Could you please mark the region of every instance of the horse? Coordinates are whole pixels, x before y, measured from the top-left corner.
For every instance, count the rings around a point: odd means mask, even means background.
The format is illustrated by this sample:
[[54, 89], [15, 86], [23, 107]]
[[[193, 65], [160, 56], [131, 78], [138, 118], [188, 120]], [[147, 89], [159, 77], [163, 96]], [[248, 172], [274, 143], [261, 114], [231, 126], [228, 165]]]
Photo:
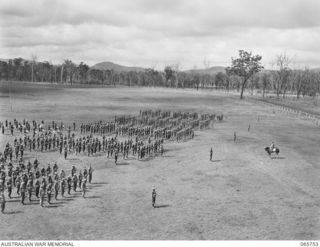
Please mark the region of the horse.
[[280, 149], [276, 147], [276, 148], [273, 149], [275, 150], [270, 150], [270, 147], [266, 147], [265, 150], [268, 154], [269, 156], [273, 153], [276, 153], [278, 155], [280, 153]]

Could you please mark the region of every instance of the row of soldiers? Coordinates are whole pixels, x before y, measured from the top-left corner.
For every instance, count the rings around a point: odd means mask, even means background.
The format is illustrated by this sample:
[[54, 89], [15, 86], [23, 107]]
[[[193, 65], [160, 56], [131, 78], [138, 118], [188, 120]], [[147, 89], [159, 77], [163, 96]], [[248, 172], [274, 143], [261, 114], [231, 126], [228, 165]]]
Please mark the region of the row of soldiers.
[[3, 122], [0, 121], [0, 127], [2, 130], [2, 134], [5, 134], [5, 130], [9, 130], [12, 136], [14, 133], [15, 128], [18, 132], [23, 133], [28, 133], [32, 131], [35, 133], [37, 131], [43, 131], [44, 122], [43, 120], [39, 123], [37, 123], [34, 119], [32, 122], [28, 122], [30, 121], [24, 119], [23, 121], [19, 122], [18, 120], [14, 119], [13, 122], [6, 120]]

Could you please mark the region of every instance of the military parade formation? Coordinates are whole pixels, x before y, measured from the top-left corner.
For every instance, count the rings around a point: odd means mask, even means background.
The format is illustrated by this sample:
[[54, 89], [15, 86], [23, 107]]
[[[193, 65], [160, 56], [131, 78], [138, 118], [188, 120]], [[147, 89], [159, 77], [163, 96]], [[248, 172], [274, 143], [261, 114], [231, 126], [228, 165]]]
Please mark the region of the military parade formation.
[[18, 121], [17, 119], [0, 122], [1, 133], [8, 136], [10, 141], [6, 142], [0, 157], [0, 174], [1, 212], [5, 211], [6, 195], [10, 200], [14, 194], [24, 206], [27, 198], [29, 202], [37, 200], [40, 206], [44, 207], [46, 201], [49, 206], [53, 200], [62, 200], [66, 194], [70, 195], [72, 192], [81, 191], [84, 198], [86, 193], [87, 183], [91, 183], [93, 171], [91, 164], [81, 170], [74, 165], [67, 170], [61, 169], [57, 163], [42, 165], [37, 158], [32, 160], [25, 157], [25, 152], [35, 152], [40, 155], [49, 152], [56, 152], [67, 160], [70, 154], [78, 156], [83, 155], [90, 157], [105, 155], [107, 159], [112, 158], [117, 166], [120, 155], [124, 160], [130, 157], [142, 160], [163, 155], [165, 141], [186, 141], [194, 138], [194, 131], [209, 128], [215, 120], [221, 121], [224, 115], [214, 115], [183, 112], [176, 112], [156, 110], [140, 110], [140, 113], [134, 116], [127, 115], [114, 117], [113, 121], [103, 121], [84, 123], [65, 123], [56, 121], [44, 122], [46, 121], [26, 120]]

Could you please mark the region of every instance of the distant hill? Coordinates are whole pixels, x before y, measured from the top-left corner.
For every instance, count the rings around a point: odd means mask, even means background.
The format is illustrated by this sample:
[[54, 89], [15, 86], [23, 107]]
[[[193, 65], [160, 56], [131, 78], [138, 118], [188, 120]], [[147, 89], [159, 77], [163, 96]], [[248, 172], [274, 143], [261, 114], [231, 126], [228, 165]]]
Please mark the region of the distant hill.
[[225, 72], [225, 67], [221, 66], [215, 66], [205, 69], [198, 69], [186, 70], [185, 72], [195, 73], [204, 74], [217, 74], [219, 72]]
[[113, 70], [119, 72], [124, 72], [135, 71], [139, 72], [140, 71], [144, 71], [145, 69], [141, 67], [130, 67], [121, 65], [106, 61], [107, 62], [104, 62], [98, 63], [92, 66], [91, 69], [104, 70]]

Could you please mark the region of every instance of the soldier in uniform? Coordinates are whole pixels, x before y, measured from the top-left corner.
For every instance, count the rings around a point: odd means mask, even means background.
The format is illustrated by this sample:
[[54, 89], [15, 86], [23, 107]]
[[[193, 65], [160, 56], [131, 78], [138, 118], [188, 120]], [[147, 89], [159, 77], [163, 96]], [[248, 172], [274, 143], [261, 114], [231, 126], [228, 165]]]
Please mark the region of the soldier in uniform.
[[55, 174], [58, 170], [58, 166], [56, 162], [55, 162], [53, 167], [53, 171]]
[[213, 152], [212, 147], [210, 150], [210, 162], [212, 160]]
[[40, 182], [38, 178], [37, 178], [35, 182], [35, 194], [37, 198], [39, 198], [40, 184]]
[[70, 174], [67, 179], [68, 193], [70, 196], [70, 193], [72, 185], [72, 180]]
[[21, 185], [21, 192], [20, 190], [21, 196], [21, 202], [24, 206], [25, 195], [26, 191], [26, 184], [24, 180], [22, 180]]
[[86, 184], [87, 180], [85, 178], [82, 183], [82, 194], [83, 198], [85, 198], [86, 188]]
[[71, 173], [71, 177], [73, 177], [75, 175], [76, 171], [76, 169], [74, 165], [72, 165]]
[[40, 206], [43, 207], [44, 205], [43, 206], [45, 194], [45, 187], [43, 183], [40, 188]]
[[42, 177], [46, 176], [46, 169], [43, 167], [41, 170], [41, 176], [44, 176]]
[[55, 180], [54, 185], [55, 196], [55, 200], [57, 200], [57, 198], [59, 190], [59, 181], [57, 180]]
[[34, 162], [34, 170], [37, 170], [39, 163], [37, 159], [35, 159]]
[[76, 192], [78, 179], [77, 178], [76, 174], [75, 174], [72, 179], [73, 184], [73, 188], [74, 192]]
[[93, 169], [91, 166], [91, 164], [88, 170], [89, 179], [89, 183], [91, 183], [92, 179], [92, 174], [94, 170]]
[[61, 178], [60, 184], [61, 192], [61, 196], [64, 197], [65, 189], [65, 182], [66, 182], [64, 178], [62, 180]]
[[27, 183], [27, 187], [28, 195], [29, 202], [31, 202], [32, 190], [33, 189], [32, 180], [29, 179]]
[[[21, 158], [23, 158], [24, 148], [22, 144], [20, 147], [20, 152]], [[12, 152], [11, 153], [12, 155]], [[11, 159], [10, 158], [10, 160], [11, 160]]]
[[19, 195], [20, 195], [20, 191], [21, 181], [21, 177], [19, 176], [16, 178], [15, 185], [17, 189], [16, 193]]
[[83, 172], [83, 176], [86, 180], [87, 179], [88, 173], [88, 171], [86, 167], [85, 167]]
[[47, 198], [48, 204], [51, 204], [51, 199], [52, 193], [51, 195], [52, 191], [52, 185], [50, 182], [47, 187], [47, 192], [46, 190], [47, 194]]
[[155, 207], [156, 198], [157, 194], [155, 190], [156, 189], [153, 189], [152, 194], [152, 206]]
[[79, 171], [78, 180], [79, 188], [81, 188], [83, 177], [81, 170]]
[[60, 178], [61, 180], [65, 178], [65, 174], [64, 170], [61, 170], [60, 173]]
[[67, 159], [68, 150], [66, 145], [64, 152], [64, 158]]
[[118, 156], [118, 152], [116, 150], [115, 155], [115, 164], [117, 165]]
[[11, 200], [12, 188], [12, 179], [13, 178], [9, 177], [7, 183], [8, 196]]
[[52, 170], [51, 169], [50, 164], [48, 164], [46, 171], [46, 175], [49, 176], [50, 175]]

